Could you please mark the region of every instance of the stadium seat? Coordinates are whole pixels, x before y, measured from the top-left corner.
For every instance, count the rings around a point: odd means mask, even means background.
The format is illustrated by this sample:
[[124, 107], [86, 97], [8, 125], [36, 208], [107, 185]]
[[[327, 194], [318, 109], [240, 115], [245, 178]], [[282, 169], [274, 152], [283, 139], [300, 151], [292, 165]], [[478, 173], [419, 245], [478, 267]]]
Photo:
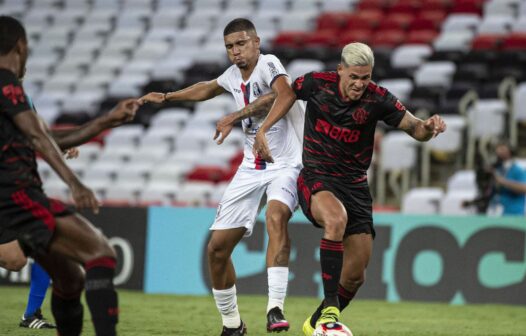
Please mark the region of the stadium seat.
[[482, 34], [475, 37], [472, 42], [471, 48], [474, 50], [498, 50], [504, 38], [504, 36], [500, 34]]
[[454, 13], [470, 13], [479, 15], [482, 14], [482, 5], [485, 0], [456, 0], [451, 8], [451, 12]]
[[362, 0], [357, 4], [356, 9], [361, 11], [362, 10], [385, 10], [388, 6], [390, 1], [388, 0]]
[[318, 16], [316, 20], [316, 30], [332, 30], [336, 31], [343, 30], [346, 26], [347, 22], [353, 17], [353, 12], [327, 12]]
[[[386, 181], [388, 173], [401, 174], [401, 181], [399, 184], [395, 183], [388, 183], [397, 198], [401, 199], [402, 195], [408, 191], [409, 187], [409, 182], [410, 172], [416, 164], [416, 145], [414, 141], [403, 132], [394, 131], [386, 134], [382, 139], [380, 155], [378, 162], [377, 179], [377, 188], [376, 197], [379, 204], [384, 204], [386, 199]], [[393, 182], [392, 178], [389, 182]], [[405, 158], [402, 160], [399, 158]]]
[[438, 34], [435, 30], [413, 30], [409, 32], [407, 37], [404, 43], [407, 44], [431, 44], [435, 39]]
[[404, 45], [397, 47], [392, 54], [390, 61], [391, 66], [395, 68], [409, 68], [413, 69], [421, 65], [425, 60], [428, 57], [432, 54], [432, 50], [430, 46], [426, 45], [422, 45], [404, 44]]
[[455, 51], [459, 51], [466, 52], [470, 49], [471, 43], [474, 37], [474, 33], [469, 30], [464, 30], [460, 31], [442, 31], [433, 42], [433, 46], [436, 51], [448, 52]]
[[492, 0], [484, 3], [483, 8], [484, 17], [495, 16], [506, 16], [511, 17], [515, 16], [516, 12], [515, 8], [513, 3], [505, 1], [499, 0]]
[[304, 59], [296, 59], [289, 63], [287, 67], [287, 71], [293, 80], [309, 72], [315, 71], [316, 72], [323, 71], [324, 67], [324, 63], [318, 60]]
[[386, 31], [376, 31], [370, 41], [370, 46], [374, 48], [394, 48], [400, 45], [404, 42], [406, 36], [404, 31], [398, 30], [388, 30]]
[[475, 14], [460, 14], [450, 14], [445, 20], [442, 25], [442, 31], [455, 31], [474, 30], [480, 23], [481, 19], [479, 15]]
[[417, 86], [436, 87], [442, 87], [444, 88], [450, 85], [451, 80], [452, 76], [456, 69], [456, 65], [452, 62], [428, 62], [419, 67], [414, 76], [415, 83]]
[[470, 192], [475, 192], [477, 187], [476, 184], [476, 178], [475, 171], [471, 170], [461, 170], [456, 172], [448, 179], [447, 184], [447, 189], [449, 193], [453, 192], [466, 190]]
[[402, 101], [406, 101], [410, 94], [413, 89], [413, 82], [409, 79], [396, 79], [385, 79], [378, 81], [378, 85], [383, 87], [387, 89], [399, 99]]
[[526, 49], [526, 33], [513, 33], [505, 37], [502, 43], [502, 50], [506, 51], [510, 51], [515, 50], [521, 51]]
[[471, 215], [475, 214], [474, 211], [471, 207], [463, 207], [462, 204], [465, 201], [470, 201], [474, 199], [478, 194], [474, 191], [470, 191], [462, 190], [463, 191], [447, 192], [441, 200], [440, 205], [440, 214], [443, 215], [460, 216], [467, 215]]
[[404, 214], [418, 214], [425, 215], [438, 214], [440, 201], [444, 195], [444, 192], [439, 188], [414, 188], [404, 195], [401, 208], [401, 212]]
[[510, 32], [513, 22], [515, 21], [513, 17], [503, 16], [489, 16], [484, 18], [477, 27], [477, 32], [480, 34], [506, 34]]
[[339, 48], [343, 48], [346, 45], [353, 42], [360, 42], [368, 44], [373, 34], [373, 30], [363, 30], [353, 29], [355, 30], [346, 31], [337, 35], [338, 39], [337, 43]]
[[404, 13], [395, 13], [389, 15], [382, 19], [378, 26], [378, 30], [388, 30], [392, 29], [399, 30], [406, 30], [409, 26], [413, 19], [412, 15]]
[[369, 28], [373, 29], [377, 28], [379, 24], [385, 17], [384, 12], [377, 10], [362, 10], [364, 11], [359, 11], [350, 17], [347, 18], [346, 28], [351, 29], [360, 29]]
[[176, 204], [191, 206], [202, 206], [206, 205], [209, 201], [214, 189], [215, 189], [215, 184], [210, 182], [188, 181], [182, 184], [175, 200]]
[[512, 109], [513, 109], [514, 119], [521, 122], [525, 122], [526, 120], [526, 82], [524, 82], [519, 84], [515, 92], [514, 97]]

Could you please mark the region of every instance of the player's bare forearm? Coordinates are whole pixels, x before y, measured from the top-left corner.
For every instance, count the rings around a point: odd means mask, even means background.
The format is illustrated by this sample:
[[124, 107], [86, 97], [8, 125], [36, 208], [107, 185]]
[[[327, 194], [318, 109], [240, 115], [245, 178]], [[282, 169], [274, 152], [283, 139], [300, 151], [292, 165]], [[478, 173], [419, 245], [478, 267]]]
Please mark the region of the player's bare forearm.
[[218, 85], [216, 80], [211, 80], [213, 81], [200, 82], [183, 89], [174, 92], [170, 92], [166, 93], [165, 97], [165, 101], [202, 101], [210, 99], [225, 92], [225, 91], [222, 87]]
[[89, 141], [103, 131], [107, 129], [111, 128], [111, 123], [107, 116], [102, 116], [81, 126], [74, 127], [69, 129], [57, 130], [52, 130], [51, 134], [53, 138], [61, 150], [64, 150], [81, 145]]
[[275, 100], [276, 96], [275, 92], [271, 92], [260, 97], [251, 103], [249, 104], [239, 111], [232, 113], [233, 121], [236, 122], [240, 121], [249, 117], [259, 116], [263, 116], [268, 114]]
[[36, 115], [33, 111], [30, 110], [23, 112], [16, 115], [13, 120], [16, 125], [26, 136], [30, 141], [36, 151], [40, 153], [44, 159], [64, 181], [69, 186], [80, 184], [78, 179], [65, 163], [61, 151], [51, 137], [41, 125]]
[[405, 132], [415, 139], [422, 142], [427, 141], [431, 139], [433, 135], [433, 133], [426, 130], [423, 125], [423, 121], [417, 118], [414, 118], [418, 120], [411, 120], [407, 123], [406, 127], [402, 128]]
[[446, 127], [445, 124], [440, 117], [436, 115], [430, 118], [425, 121], [418, 118], [413, 115], [408, 111], [406, 111], [404, 116], [401, 121], [398, 127], [415, 139], [419, 141], [424, 142], [429, 140], [440, 133], [445, 131]]
[[267, 117], [262, 124], [260, 128], [263, 132], [265, 132], [283, 117], [287, 114], [297, 98], [289, 83], [287, 77], [281, 76], [275, 80], [272, 87], [273, 91], [276, 95], [274, 102]]

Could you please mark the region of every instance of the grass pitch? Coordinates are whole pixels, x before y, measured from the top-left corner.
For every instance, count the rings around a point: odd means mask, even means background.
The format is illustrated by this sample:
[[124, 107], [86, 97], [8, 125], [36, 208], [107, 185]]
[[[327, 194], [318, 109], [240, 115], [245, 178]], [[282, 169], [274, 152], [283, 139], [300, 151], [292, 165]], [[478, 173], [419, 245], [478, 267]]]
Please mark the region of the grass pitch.
[[[478, 305], [454, 306], [443, 304], [401, 303], [389, 303], [374, 301], [357, 300], [344, 312], [342, 321], [351, 328], [355, 336], [371, 336], [375, 335], [394, 336], [453, 335], [457, 336], [480, 335], [526, 335], [526, 307], [495, 305]], [[120, 290], [121, 319], [119, 325], [119, 335], [128, 336], [171, 335], [198, 336], [219, 336], [221, 328], [221, 322], [212, 297], [197, 297], [162, 295], [148, 295], [138, 292]], [[47, 336], [56, 335], [53, 330], [33, 330], [18, 328], [18, 322], [25, 308], [28, 289], [23, 287], [0, 287], [0, 335], [19, 336]], [[267, 335], [265, 328], [265, 311], [267, 298], [263, 296], [239, 296], [240, 313], [248, 326], [248, 335], [253, 336]], [[319, 301], [313, 298], [289, 297], [286, 303], [286, 315], [291, 325], [291, 331], [279, 335], [301, 336], [301, 326], [305, 318], [316, 308]], [[94, 336], [87, 307], [85, 311], [84, 336]], [[48, 296], [43, 307], [44, 316], [51, 317]]]

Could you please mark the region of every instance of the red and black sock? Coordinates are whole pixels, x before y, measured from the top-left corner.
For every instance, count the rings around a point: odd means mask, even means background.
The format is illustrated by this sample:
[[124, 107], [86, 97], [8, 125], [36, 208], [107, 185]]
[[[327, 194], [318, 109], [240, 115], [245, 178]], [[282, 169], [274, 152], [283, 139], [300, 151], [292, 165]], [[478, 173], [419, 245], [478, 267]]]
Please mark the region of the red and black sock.
[[349, 291], [340, 285], [339, 284], [338, 291], [338, 295], [340, 307], [340, 311], [343, 311], [349, 304], [352, 299], [353, 299], [357, 292], [357, 289], [353, 292]]
[[320, 245], [320, 259], [324, 292], [324, 298], [325, 306], [332, 306], [339, 307], [338, 296], [338, 286], [341, 274], [343, 259], [343, 245], [342, 241], [333, 241], [322, 238]]
[[[356, 293], [356, 290], [354, 293], [349, 291], [344, 288], [340, 285], [338, 285], [338, 298], [340, 311], [342, 311], [348, 306], [350, 302], [354, 297]], [[311, 317], [310, 323], [312, 327], [314, 327], [316, 322], [319, 318], [321, 316], [321, 312], [325, 306], [323, 300], [314, 313]]]
[[83, 322], [83, 307], [80, 300], [80, 292], [77, 297], [67, 298], [61, 297], [57, 292], [53, 291], [51, 299], [51, 307], [53, 316], [54, 316], [57, 327], [58, 335], [63, 336], [78, 336], [81, 334]]
[[113, 281], [116, 263], [115, 259], [108, 257], [102, 257], [86, 263], [85, 267], [86, 271], [86, 280], [85, 284], [86, 294], [86, 300], [90, 310], [95, 330], [96, 336], [116, 336], [116, 325], [118, 322], [118, 301], [117, 294], [114, 288]]

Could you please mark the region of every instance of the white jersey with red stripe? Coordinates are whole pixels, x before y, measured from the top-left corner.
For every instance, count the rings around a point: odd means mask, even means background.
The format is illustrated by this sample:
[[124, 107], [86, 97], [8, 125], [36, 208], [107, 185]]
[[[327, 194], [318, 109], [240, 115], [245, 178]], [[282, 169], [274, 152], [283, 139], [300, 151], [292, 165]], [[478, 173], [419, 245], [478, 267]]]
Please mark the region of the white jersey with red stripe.
[[[277, 169], [281, 167], [296, 167], [301, 165], [301, 146], [303, 135], [304, 106], [298, 100], [287, 115], [270, 128], [266, 135], [270, 151], [275, 163], [267, 163], [259, 158], [254, 156], [252, 150], [256, 133], [266, 116], [245, 118], [242, 122], [243, 130], [246, 136], [242, 167], [257, 169]], [[290, 80], [283, 66], [277, 57], [269, 54], [265, 55], [260, 54], [257, 64], [248, 80], [244, 81], [238, 67], [232, 64], [217, 80], [218, 84], [233, 95], [239, 110], [259, 97], [272, 91], [274, 80], [281, 76], [286, 76]]]

